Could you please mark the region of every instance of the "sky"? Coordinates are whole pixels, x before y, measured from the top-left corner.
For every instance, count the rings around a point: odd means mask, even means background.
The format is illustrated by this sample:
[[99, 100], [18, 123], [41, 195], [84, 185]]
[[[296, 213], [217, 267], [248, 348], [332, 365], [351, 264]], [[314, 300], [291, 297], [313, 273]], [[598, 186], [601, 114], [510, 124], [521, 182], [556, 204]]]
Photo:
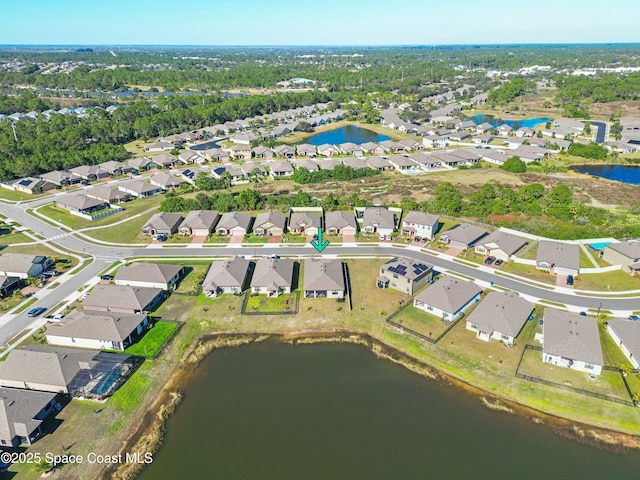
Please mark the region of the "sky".
[[0, 44], [123, 45], [369, 45], [511, 44], [516, 43], [623, 43], [640, 41], [640, 29], [636, 26], [640, 13], [640, 0], [538, 0], [534, 2], [523, 0], [416, 0], [409, 2], [382, 0], [221, 0], [190, 2], [161, 0], [0, 0]]

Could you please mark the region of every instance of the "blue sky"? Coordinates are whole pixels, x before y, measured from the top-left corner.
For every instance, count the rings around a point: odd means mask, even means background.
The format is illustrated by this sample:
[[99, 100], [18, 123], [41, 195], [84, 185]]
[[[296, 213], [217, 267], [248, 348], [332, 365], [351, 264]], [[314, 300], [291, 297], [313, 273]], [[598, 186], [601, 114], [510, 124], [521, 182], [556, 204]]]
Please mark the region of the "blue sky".
[[0, 0], [0, 44], [127, 44], [220, 45], [364, 45], [437, 44], [538, 43], [611, 43], [640, 41], [640, 29], [636, 26], [640, 13], [640, 0], [539, 0], [532, 2], [517, 0], [454, 0], [419, 0], [412, 2], [381, 0], [221, 0], [190, 2], [170, 0]]

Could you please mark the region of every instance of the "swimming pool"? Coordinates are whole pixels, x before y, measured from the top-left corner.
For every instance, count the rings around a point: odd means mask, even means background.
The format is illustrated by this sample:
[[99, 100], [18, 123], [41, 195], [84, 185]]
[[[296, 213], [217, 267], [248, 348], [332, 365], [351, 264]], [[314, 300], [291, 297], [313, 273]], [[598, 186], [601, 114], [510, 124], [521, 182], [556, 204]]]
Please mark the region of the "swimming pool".
[[602, 243], [597, 243], [589, 244], [589, 247], [597, 251], [603, 251], [607, 245], [608, 245], [613, 242], [600, 242]]

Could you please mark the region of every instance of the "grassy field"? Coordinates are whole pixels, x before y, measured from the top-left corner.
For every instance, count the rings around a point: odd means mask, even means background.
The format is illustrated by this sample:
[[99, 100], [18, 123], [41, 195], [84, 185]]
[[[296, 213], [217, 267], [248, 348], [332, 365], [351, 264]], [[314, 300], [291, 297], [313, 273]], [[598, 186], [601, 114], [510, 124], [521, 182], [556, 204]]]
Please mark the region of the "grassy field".
[[18, 191], [11, 190], [4, 188], [0, 188], [0, 198], [8, 200], [19, 201], [31, 200], [45, 196], [48, 193], [34, 194], [29, 194]]
[[250, 295], [247, 302], [245, 311], [249, 313], [270, 313], [275, 314], [282, 313], [287, 314], [293, 312], [295, 309], [296, 302], [299, 292], [295, 291], [289, 294], [283, 294], [277, 297], [269, 298], [265, 295]]
[[24, 243], [33, 242], [34, 240], [25, 234], [21, 232], [14, 232], [9, 234], [1, 236], [0, 239], [0, 245], [7, 245], [19, 243]]
[[415, 331], [427, 337], [435, 339], [449, 327], [450, 323], [445, 323], [442, 319], [417, 308], [412, 305], [409, 305], [401, 311], [401, 313], [394, 317], [393, 321], [402, 325], [407, 328]]
[[106, 228], [87, 231], [86, 235], [98, 240], [116, 243], [128, 243], [132, 244], [139, 243], [151, 243], [152, 238], [141, 234], [141, 229], [155, 212], [150, 212], [119, 225], [115, 228]]
[[73, 215], [66, 210], [57, 207], [53, 204], [46, 205], [37, 209], [40, 213], [69, 227], [75, 229], [79, 229], [91, 227], [96, 227], [108, 225], [121, 221], [158, 206], [164, 197], [161, 194], [146, 198], [133, 200], [119, 205], [125, 210], [115, 214], [92, 221]]
[[538, 259], [537, 258], [538, 242], [536, 241], [530, 248], [521, 255], [519, 257], [523, 259], [534, 260]]
[[143, 356], [147, 358], [155, 358], [167, 342], [174, 334], [180, 326], [177, 322], [159, 321], [148, 331], [144, 335], [140, 340], [126, 349], [125, 353], [132, 355]]
[[613, 271], [591, 274], [581, 274], [575, 278], [575, 288], [583, 290], [600, 291], [615, 291], [640, 290], [640, 279], [632, 276], [620, 270]]
[[175, 292], [188, 293], [195, 293], [199, 288], [209, 268], [211, 262], [207, 262], [203, 264], [180, 263], [184, 265], [185, 275], [181, 280]]
[[551, 285], [555, 285], [556, 283], [555, 276], [543, 271], [537, 270], [535, 266], [512, 262], [504, 263], [501, 267], [502, 270], [515, 274], [519, 276]]

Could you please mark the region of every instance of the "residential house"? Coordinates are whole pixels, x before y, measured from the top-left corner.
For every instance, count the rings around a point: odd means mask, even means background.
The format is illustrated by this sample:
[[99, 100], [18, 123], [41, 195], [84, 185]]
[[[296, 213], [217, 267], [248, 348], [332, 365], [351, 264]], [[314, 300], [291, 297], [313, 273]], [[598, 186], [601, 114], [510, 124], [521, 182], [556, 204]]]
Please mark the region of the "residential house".
[[215, 162], [228, 162], [230, 158], [229, 153], [220, 148], [212, 148], [204, 151], [205, 157]]
[[360, 156], [364, 153], [360, 146], [355, 144], [355, 143], [350, 142], [347, 142], [343, 143], [338, 145], [338, 146], [341, 152], [346, 155], [353, 155]]
[[179, 154], [176, 160], [181, 163], [186, 165], [193, 164], [202, 164], [205, 159], [197, 153], [192, 151], [186, 151]]
[[120, 184], [118, 188], [122, 191], [132, 196], [139, 198], [144, 198], [158, 194], [163, 191], [161, 187], [137, 180], [132, 180], [132, 181]]
[[58, 187], [62, 187], [82, 182], [80, 178], [72, 176], [69, 172], [63, 171], [52, 171], [40, 175], [40, 178], [45, 181]]
[[544, 313], [543, 324], [543, 345], [542, 360], [547, 363], [588, 373], [592, 375], [600, 375], [604, 362], [597, 320], [592, 317], [579, 315], [551, 308], [547, 308]]
[[163, 172], [159, 172], [152, 176], [150, 180], [150, 183], [161, 188], [165, 191], [172, 190], [179, 188], [183, 184], [187, 182], [183, 179], [169, 173]]
[[539, 161], [543, 160], [545, 156], [549, 154], [549, 150], [531, 145], [520, 145], [515, 149], [511, 152], [512, 156], [518, 156], [522, 160], [527, 163], [534, 161]]
[[128, 160], [128, 164], [135, 172], [144, 171], [154, 168], [156, 168], [159, 166], [154, 162], [152, 162], [149, 158], [145, 157], [138, 157], [140, 158], [135, 158]]
[[291, 146], [287, 145], [279, 145], [274, 148], [274, 153], [279, 156], [282, 157], [289, 159], [293, 158], [295, 155], [295, 148]]
[[295, 171], [293, 167], [290, 162], [284, 161], [273, 161], [268, 164], [270, 171], [271, 176], [275, 179], [276, 178], [287, 177], [293, 175]]
[[487, 145], [492, 142], [494, 138], [492, 135], [488, 134], [479, 134], [481, 135], [477, 135], [473, 138], [473, 142], [474, 144], [483, 145]]
[[455, 149], [447, 153], [453, 157], [456, 157], [462, 160], [465, 164], [472, 165], [480, 162], [481, 156], [474, 151], [476, 149]]
[[368, 233], [375, 233], [380, 236], [391, 235], [396, 229], [396, 215], [390, 210], [384, 207], [365, 207], [362, 218], [362, 231]]
[[16, 192], [17, 191], [29, 194], [33, 194], [42, 193], [51, 189], [55, 188], [55, 185], [47, 181], [40, 178], [30, 177], [26, 178], [20, 179], [10, 184]]
[[289, 225], [289, 231], [293, 234], [310, 236], [314, 235], [318, 235], [318, 229], [322, 227], [322, 217], [321, 213], [313, 212], [307, 212], [293, 211], [290, 216]]
[[247, 162], [239, 166], [240, 170], [245, 177], [249, 177], [252, 176], [256, 177], [265, 176], [268, 174], [266, 169], [264, 168], [263, 164], [255, 162]]
[[5, 253], [0, 256], [0, 275], [8, 277], [16, 277], [20, 279], [25, 279], [38, 276], [44, 271], [48, 269], [52, 264], [51, 260], [47, 256], [13, 253]]
[[457, 248], [463, 250], [474, 247], [477, 242], [486, 235], [488, 234], [488, 231], [476, 226], [468, 224], [461, 224], [445, 232], [440, 235], [440, 240], [454, 248]]
[[108, 201], [101, 200], [84, 195], [75, 195], [73, 196], [63, 197], [56, 200], [56, 206], [59, 208], [65, 209], [72, 213], [76, 213], [88, 215], [94, 212], [110, 208], [110, 205]]
[[160, 234], [169, 235], [176, 233], [180, 224], [182, 223], [183, 219], [182, 215], [175, 213], [162, 212], [153, 215], [142, 228], [142, 232], [143, 234], [155, 236]]
[[442, 137], [438, 135], [428, 135], [423, 137], [423, 145], [428, 148], [432, 149], [439, 148], [446, 148], [449, 144], [449, 139], [445, 137]]
[[216, 226], [216, 233], [222, 235], [243, 236], [250, 232], [253, 218], [250, 214], [241, 212], [227, 212], [222, 215]]
[[395, 167], [386, 159], [378, 157], [367, 157], [365, 161], [368, 163], [370, 167], [376, 170], [381, 171], [389, 170]]
[[234, 256], [233, 258], [222, 260], [212, 262], [202, 284], [203, 291], [206, 297], [215, 297], [220, 294], [231, 293], [231, 294], [240, 293], [245, 289], [248, 273], [251, 265], [249, 261], [242, 257]]
[[269, 297], [277, 297], [284, 293], [291, 293], [294, 273], [294, 261], [288, 258], [268, 258], [260, 258], [256, 263], [256, 266], [250, 284], [252, 293], [257, 294], [265, 294]]
[[125, 202], [131, 199], [131, 195], [124, 191], [104, 185], [100, 185], [93, 188], [87, 191], [86, 196], [99, 200], [101, 200], [110, 204], [115, 204]]
[[526, 127], [522, 127], [515, 131], [515, 136], [518, 137], [533, 137], [536, 133], [534, 129]]
[[0, 275], [0, 297], [7, 297], [11, 295], [13, 291], [20, 287], [20, 278], [13, 276]]
[[162, 288], [138, 287], [123, 285], [99, 284], [94, 287], [89, 296], [85, 297], [83, 301], [83, 308], [86, 310], [105, 311], [110, 312], [136, 314], [142, 314], [152, 310], [161, 302], [164, 297], [164, 291]]
[[512, 152], [508, 154], [497, 150], [491, 149], [482, 151], [482, 160], [488, 161], [495, 164], [499, 165], [503, 165], [507, 160], [513, 156]]
[[109, 161], [103, 162], [97, 165], [104, 170], [107, 171], [110, 176], [116, 176], [126, 174], [131, 172], [132, 168], [131, 166], [118, 161], [111, 160]]
[[144, 146], [144, 152], [149, 152], [168, 151], [173, 150], [175, 147], [173, 143], [167, 142], [157, 142], [149, 144], [148, 144]]
[[572, 244], [556, 241], [540, 240], [538, 247], [536, 262], [536, 269], [553, 272], [559, 275], [578, 275], [580, 268], [580, 252], [578, 244]]
[[312, 258], [304, 261], [304, 273], [303, 284], [304, 298], [329, 298], [344, 299], [346, 291], [344, 270], [344, 266], [341, 260], [318, 259]]
[[343, 162], [344, 166], [354, 169], [357, 169], [370, 168], [368, 164], [365, 162], [364, 157], [349, 157], [351, 158], [347, 158], [343, 159]]
[[254, 235], [265, 235], [270, 236], [274, 235], [281, 236], [285, 233], [286, 225], [286, 214], [279, 212], [262, 212], [256, 216], [253, 229]]
[[296, 147], [296, 151], [298, 156], [304, 156], [308, 157], [313, 158], [316, 156], [317, 150], [316, 152], [316, 148], [314, 145], [306, 144], [301, 144]]
[[494, 231], [475, 244], [475, 252], [483, 255], [492, 256], [505, 262], [510, 261], [512, 256], [525, 246], [528, 242], [525, 238], [501, 231]]
[[402, 224], [402, 231], [403, 235], [412, 236], [418, 236], [431, 239], [439, 229], [439, 216], [415, 211], [409, 211], [404, 218]]
[[637, 239], [619, 243], [611, 243], [606, 246], [603, 253], [603, 260], [612, 265], [620, 265], [624, 271], [633, 275], [640, 275], [640, 240]]
[[253, 154], [256, 158], [271, 159], [273, 158], [274, 154], [273, 150], [270, 148], [265, 146], [259, 145], [261, 146], [257, 146], [252, 149]]
[[477, 125], [476, 129], [476, 133], [481, 134], [482, 134], [493, 129], [494, 127], [490, 124], [486, 122]]
[[350, 235], [355, 236], [358, 230], [358, 224], [353, 213], [349, 211], [333, 211], [325, 213], [325, 231], [330, 234], [335, 235]]
[[165, 153], [164, 154], [156, 155], [150, 158], [151, 162], [156, 165], [160, 168], [164, 168], [169, 169], [174, 167], [177, 161], [176, 157], [171, 154]]
[[324, 144], [317, 147], [317, 153], [322, 156], [327, 157], [336, 156], [340, 154], [340, 150], [338, 148], [333, 145], [328, 144]]
[[434, 274], [433, 267], [425, 264], [421, 262], [403, 257], [396, 257], [383, 264], [380, 268], [379, 276], [376, 279], [376, 284], [378, 288], [393, 288], [402, 292], [407, 295], [411, 295], [423, 287], [433, 279]]
[[361, 150], [366, 154], [371, 155], [380, 156], [385, 154], [385, 149], [376, 143], [372, 142], [367, 142], [360, 145]]
[[469, 316], [466, 323], [466, 328], [476, 332], [476, 337], [487, 342], [492, 338], [511, 346], [526, 323], [531, 317], [534, 308], [532, 304], [520, 297], [515, 292], [500, 292], [494, 291], [489, 293]]
[[110, 175], [107, 171], [96, 165], [88, 166], [84, 165], [69, 169], [69, 171], [72, 175], [81, 179], [85, 181], [93, 181], [99, 179], [107, 178]]
[[442, 167], [442, 162], [431, 153], [417, 152], [419, 153], [412, 153], [409, 158], [423, 170], [430, 170]]
[[86, 398], [103, 398], [110, 395], [120, 383], [120, 378], [125, 376], [132, 370], [133, 358], [127, 355], [90, 350], [44, 345], [30, 345], [13, 350], [0, 365], [0, 386], [23, 389], [30, 391], [42, 391], [56, 394], [61, 392]]
[[244, 132], [230, 137], [231, 141], [236, 144], [249, 145], [253, 142], [259, 140], [258, 136], [252, 132]]
[[123, 351], [137, 340], [149, 325], [149, 320], [147, 315], [92, 311], [75, 309], [59, 323], [53, 323], [48, 326], [46, 332], [47, 343], [55, 345], [80, 348], [118, 350]]
[[119, 268], [114, 278], [116, 285], [138, 287], [159, 288], [163, 290], [170, 290], [177, 284], [185, 269], [181, 265], [136, 262]]
[[315, 160], [320, 170], [333, 170], [336, 166], [341, 165], [343, 165], [342, 161], [338, 159], [332, 160], [334, 159], [317, 159], [319, 160]]
[[397, 170], [401, 172], [416, 171], [418, 168], [418, 164], [410, 158], [403, 156], [399, 155], [395, 155], [388, 158], [388, 162]]
[[471, 136], [469, 132], [467, 131], [461, 130], [463, 131], [457, 131], [452, 133], [449, 137], [450, 140], [455, 141], [461, 142], [467, 139]]
[[251, 160], [252, 154], [251, 146], [239, 144], [235, 144], [229, 148], [230, 154], [233, 159], [239, 159], [247, 161]]
[[42, 434], [41, 424], [54, 409], [56, 404], [56, 394], [31, 390], [26, 390], [22, 388], [0, 388], [0, 426], [0, 446], [7, 448], [16, 448], [22, 445], [32, 445]]
[[440, 318], [447, 322], [454, 320], [461, 313], [479, 300], [482, 291], [474, 282], [462, 280], [453, 277], [447, 276], [442, 278], [419, 294], [414, 299], [414, 306]]
[[635, 369], [640, 369], [640, 322], [624, 319], [616, 318], [607, 321], [607, 332], [618, 346], [622, 352]]
[[510, 134], [513, 130], [512, 127], [506, 124], [503, 124], [499, 126], [498, 125], [497, 130], [499, 135], [502, 136], [506, 136]]
[[298, 160], [294, 162], [295, 167], [299, 169], [303, 169], [309, 171], [318, 171], [320, 168], [317, 162], [313, 160], [308, 160], [304, 159], [306, 160]]
[[291, 132], [291, 129], [286, 126], [282, 125], [276, 125], [272, 130], [271, 134], [273, 138], [278, 138], [287, 134]]
[[399, 153], [404, 151], [405, 149], [404, 145], [398, 143], [391, 140], [387, 140], [379, 142], [379, 145], [387, 151], [394, 153]]
[[189, 212], [178, 228], [178, 232], [183, 235], [204, 236], [210, 235], [213, 231], [220, 217], [219, 212], [212, 210], [195, 210]]

